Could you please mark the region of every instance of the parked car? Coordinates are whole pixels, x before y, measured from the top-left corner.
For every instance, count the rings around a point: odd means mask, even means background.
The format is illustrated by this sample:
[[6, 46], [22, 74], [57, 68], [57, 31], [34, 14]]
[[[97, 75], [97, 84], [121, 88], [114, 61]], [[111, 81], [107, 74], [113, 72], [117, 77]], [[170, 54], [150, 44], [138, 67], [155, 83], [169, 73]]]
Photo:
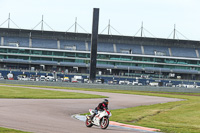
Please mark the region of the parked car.
[[44, 79], [46, 79], [46, 81], [53, 82], [57, 80], [52, 76], [48, 76]]
[[187, 88], [196, 88], [196, 86], [194, 85], [187, 85]]
[[30, 78], [28, 77], [24, 77], [20, 79], [23, 81], [30, 81]]
[[149, 85], [152, 86], [159, 86], [159, 83], [157, 82], [150, 82]]
[[40, 81], [46, 81], [46, 77], [43, 75], [40, 76]]
[[174, 85], [171, 83], [166, 83], [167, 88], [168, 87], [172, 87]]
[[125, 83], [125, 81], [121, 80], [119, 81], [119, 85], [124, 85]]
[[134, 86], [138, 85], [138, 82], [133, 82], [132, 85], [134, 85]]
[[133, 83], [131, 82], [126, 80], [124, 81], [122, 80], [118, 82], [120, 83], [118, 84], [123, 85], [131, 85]]
[[142, 86], [143, 84], [142, 83], [138, 83], [138, 86]]
[[40, 81], [40, 77], [36, 77], [36, 81]]
[[178, 87], [182, 87], [187, 88], [187, 85], [185, 84], [179, 84], [175, 86]]
[[83, 77], [81, 76], [75, 76], [73, 77], [71, 82], [74, 83], [82, 83], [83, 81]]
[[63, 80], [63, 82], [69, 82], [69, 77], [64, 77]]
[[30, 81], [36, 81], [36, 77], [30, 77]]
[[127, 85], [131, 85], [133, 83], [129, 81], [125, 81], [126, 86]]
[[103, 84], [104, 83], [104, 79], [97, 79], [95, 82], [98, 84]]
[[30, 79], [31, 78], [27, 77], [28, 76], [24, 74], [22, 75], [18, 75], [17, 78], [19, 80], [25, 81], [29, 81]]
[[0, 76], [0, 80], [4, 80], [4, 77], [2, 76]]
[[8, 80], [14, 80], [14, 75], [12, 73], [8, 73], [7, 76]]
[[56, 82], [63, 82], [63, 78], [60, 78], [60, 77], [56, 79]]
[[118, 81], [116, 80], [112, 80], [107, 83], [109, 84], [113, 84], [114, 85], [118, 84]]
[[84, 83], [89, 83], [89, 79], [87, 78], [85, 78], [84, 81]]

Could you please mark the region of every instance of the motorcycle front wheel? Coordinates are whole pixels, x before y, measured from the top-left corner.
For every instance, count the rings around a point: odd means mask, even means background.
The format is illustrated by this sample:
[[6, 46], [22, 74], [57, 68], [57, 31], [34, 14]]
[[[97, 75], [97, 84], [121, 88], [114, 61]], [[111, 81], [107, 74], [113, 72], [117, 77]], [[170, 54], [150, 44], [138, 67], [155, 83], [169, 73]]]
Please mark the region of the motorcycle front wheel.
[[100, 122], [101, 129], [106, 129], [108, 127], [109, 123], [109, 119], [107, 117], [103, 117]]
[[86, 127], [92, 127], [93, 126], [92, 121], [87, 118], [86, 117], [86, 122], [85, 123]]

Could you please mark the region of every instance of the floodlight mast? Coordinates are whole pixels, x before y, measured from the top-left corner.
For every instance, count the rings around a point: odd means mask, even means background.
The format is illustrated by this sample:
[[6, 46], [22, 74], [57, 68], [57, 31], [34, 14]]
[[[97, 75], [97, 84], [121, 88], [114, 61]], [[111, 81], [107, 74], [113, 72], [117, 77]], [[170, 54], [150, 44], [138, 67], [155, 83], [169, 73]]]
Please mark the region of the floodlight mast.
[[177, 38], [176, 37], [176, 25], [174, 23], [174, 32], [173, 39]]
[[8, 30], [10, 27], [10, 14], [9, 12], [8, 23]]
[[43, 19], [43, 15], [42, 15], [41, 28], [42, 33], [44, 29], [43, 26], [43, 21], [44, 23]]
[[143, 37], [143, 23], [142, 21], [141, 30], [141, 37]]
[[99, 8], [94, 8], [93, 11], [93, 23], [92, 28], [91, 43], [91, 47], [90, 62], [90, 82], [94, 83], [94, 82], [96, 79], [96, 65], [97, 53], [97, 49], [98, 33], [99, 17]]

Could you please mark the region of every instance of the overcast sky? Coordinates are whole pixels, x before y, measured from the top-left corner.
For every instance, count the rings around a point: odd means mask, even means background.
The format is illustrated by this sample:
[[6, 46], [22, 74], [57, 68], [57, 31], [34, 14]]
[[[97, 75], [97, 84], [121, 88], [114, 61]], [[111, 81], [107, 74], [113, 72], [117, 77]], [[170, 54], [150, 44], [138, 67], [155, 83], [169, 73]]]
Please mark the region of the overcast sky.
[[[53, 30], [58, 31], [67, 31], [75, 22], [76, 16], [78, 24], [88, 32], [91, 33], [92, 25], [92, 18], [93, 8], [100, 8], [99, 29], [100, 34], [107, 26], [110, 18], [111, 27], [115, 28], [111, 28], [111, 34], [115, 35], [119, 35], [115, 30], [116, 29], [119, 33], [123, 35], [134, 36], [140, 28], [142, 22], [145, 29], [144, 34], [148, 37], [153, 37], [152, 34], [158, 38], [173, 38], [173, 35], [169, 36], [174, 28], [174, 24], [176, 24], [176, 28], [181, 34], [177, 33], [179, 39], [185, 39], [182, 35], [186, 37], [191, 40], [200, 40], [200, 0], [0, 0], [0, 25], [6, 20], [8, 19], [8, 14], [10, 13], [12, 22], [13, 20], [20, 28], [25, 29], [33, 29], [42, 19], [42, 15], [44, 15], [44, 20]], [[77, 28], [78, 32], [86, 32], [78, 26]], [[9, 23], [4, 23], [1, 27], [7, 28]], [[44, 30], [52, 30], [46, 25], [44, 25]], [[18, 28], [11, 22], [10, 27], [13, 28]], [[74, 32], [75, 27], [72, 27], [68, 32]], [[41, 25], [38, 25], [37, 30], [41, 29]], [[102, 33], [107, 34], [108, 28]], [[139, 32], [136, 36], [140, 36]], [[151, 34], [150, 35], [147, 31], [149, 31]]]

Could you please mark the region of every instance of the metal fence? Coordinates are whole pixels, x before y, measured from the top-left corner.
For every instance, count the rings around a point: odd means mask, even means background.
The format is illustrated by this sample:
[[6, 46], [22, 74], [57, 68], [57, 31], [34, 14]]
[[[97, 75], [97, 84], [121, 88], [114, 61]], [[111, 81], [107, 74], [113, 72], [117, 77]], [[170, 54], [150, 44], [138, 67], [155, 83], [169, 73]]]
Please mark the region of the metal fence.
[[81, 83], [77, 83], [59, 82], [51, 82], [33, 81], [28, 81], [10, 80], [0, 80], [0, 83], [7, 84], [12, 84], [29, 85], [47, 86], [70, 87], [81, 88], [86, 88], [103, 89], [108, 89], [125, 90], [143, 91], [149, 91], [166, 92], [181, 92], [196, 93], [200, 93], [200, 88], [192, 88], [174, 87], [158, 87], [146, 86], [142, 86], [124, 85], [118, 85], [100, 84], [95, 84]]

